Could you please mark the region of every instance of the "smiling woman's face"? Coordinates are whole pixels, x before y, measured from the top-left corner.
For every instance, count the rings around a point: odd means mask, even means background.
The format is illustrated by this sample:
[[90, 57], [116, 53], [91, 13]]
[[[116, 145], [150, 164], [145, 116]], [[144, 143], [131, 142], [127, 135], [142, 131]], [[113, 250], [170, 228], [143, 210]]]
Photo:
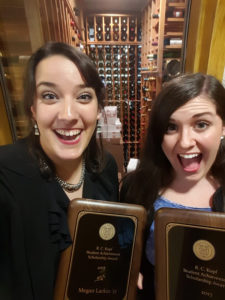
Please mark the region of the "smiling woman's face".
[[37, 123], [40, 134], [40, 143], [47, 156], [56, 164], [60, 164], [64, 161], [80, 159], [88, 145], [95, 129], [97, 121], [99, 118], [99, 110], [97, 98], [94, 89], [86, 85], [78, 69], [74, 63], [65, 57], [60, 55], [54, 55], [42, 60], [37, 66], [35, 75], [36, 83], [36, 97], [33, 105], [31, 109], [33, 116]]
[[215, 160], [221, 140], [221, 136], [225, 135], [225, 129], [221, 118], [217, 113], [215, 104], [209, 99], [203, 96], [199, 96], [189, 101], [184, 105], [179, 108], [171, 115], [167, 131], [163, 137], [162, 148], [164, 152], [171, 164], [175, 172], [175, 176], [176, 180], [187, 179], [199, 180], [206, 177], [211, 167]]

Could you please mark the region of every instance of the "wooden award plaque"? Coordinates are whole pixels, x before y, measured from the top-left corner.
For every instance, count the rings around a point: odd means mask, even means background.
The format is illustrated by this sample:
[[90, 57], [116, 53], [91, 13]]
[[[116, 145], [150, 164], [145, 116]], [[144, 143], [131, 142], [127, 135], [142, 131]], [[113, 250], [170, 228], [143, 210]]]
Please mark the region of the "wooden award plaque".
[[146, 221], [146, 211], [142, 206], [138, 205], [83, 199], [75, 199], [70, 202], [68, 213], [68, 218], [69, 228], [73, 242], [71, 246], [62, 253], [54, 293], [54, 300], [105, 299], [114, 300], [125, 299], [132, 300], [136, 299], [137, 281], [140, 266], [144, 233]]
[[205, 300], [210, 299], [214, 300], [225, 299], [225, 260], [224, 256], [225, 250], [225, 213], [208, 212], [196, 210], [188, 210], [169, 208], [162, 208], [156, 213], [155, 220], [155, 243], [156, 263], [155, 267], [156, 275], [156, 300]]

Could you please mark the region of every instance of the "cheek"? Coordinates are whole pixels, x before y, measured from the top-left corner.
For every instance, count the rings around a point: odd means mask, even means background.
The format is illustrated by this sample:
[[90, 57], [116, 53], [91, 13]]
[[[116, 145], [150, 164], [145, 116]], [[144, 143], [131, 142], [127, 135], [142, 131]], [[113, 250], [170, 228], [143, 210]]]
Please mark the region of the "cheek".
[[164, 137], [163, 141], [161, 146], [163, 151], [166, 156], [168, 156], [172, 151], [174, 144], [173, 140], [172, 138], [168, 136], [169, 137]]
[[208, 151], [213, 150], [218, 150], [219, 147], [221, 142], [221, 134], [218, 132], [214, 132], [216, 133], [205, 136], [200, 140], [199, 141], [199, 142], [204, 148], [210, 150]]
[[52, 109], [48, 109], [48, 107], [42, 107], [38, 106], [36, 110], [36, 120], [40, 128], [42, 127], [46, 127], [50, 125], [53, 121], [54, 119], [55, 113]]
[[90, 126], [95, 125], [96, 125], [98, 119], [99, 113], [99, 112], [95, 105], [94, 107], [88, 109], [83, 111], [82, 113], [84, 122], [88, 125]]

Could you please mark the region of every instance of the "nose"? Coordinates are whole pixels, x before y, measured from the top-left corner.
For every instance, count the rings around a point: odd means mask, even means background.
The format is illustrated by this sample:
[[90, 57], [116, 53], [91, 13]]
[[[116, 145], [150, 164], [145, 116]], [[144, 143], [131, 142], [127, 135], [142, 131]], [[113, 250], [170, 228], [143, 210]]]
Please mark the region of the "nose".
[[58, 113], [59, 119], [66, 120], [70, 120], [77, 119], [78, 115], [78, 112], [76, 106], [76, 101], [70, 97], [63, 99], [63, 101], [61, 102], [59, 114]]
[[189, 148], [195, 145], [196, 141], [195, 142], [194, 132], [192, 132], [191, 128], [183, 128], [180, 133], [179, 138], [179, 146], [184, 149]]

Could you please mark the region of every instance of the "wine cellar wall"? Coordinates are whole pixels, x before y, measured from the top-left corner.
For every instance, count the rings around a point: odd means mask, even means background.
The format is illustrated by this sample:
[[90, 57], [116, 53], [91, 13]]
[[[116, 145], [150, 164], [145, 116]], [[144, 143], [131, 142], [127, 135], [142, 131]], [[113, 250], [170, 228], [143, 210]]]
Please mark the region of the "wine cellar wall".
[[116, 106], [118, 116], [122, 124], [122, 136], [124, 160], [124, 168], [126, 169], [129, 159], [133, 157], [139, 157], [140, 151], [140, 107], [141, 85], [141, 27], [140, 18], [135, 15], [88, 15], [86, 19], [87, 45], [87, 53], [94, 62], [102, 80], [105, 84], [106, 88], [106, 96], [105, 105]]
[[141, 126], [140, 130], [142, 139], [141, 140], [141, 145], [143, 145], [144, 139], [149, 121], [150, 111], [155, 97], [159, 92], [165, 82], [181, 74], [183, 69], [183, 51], [186, 46], [185, 43], [185, 35], [188, 13], [188, 9], [189, 0], [153, 0], [148, 2], [142, 13], [142, 44], [141, 65], [142, 69], [141, 76], [141, 85], [142, 89], [141, 98]]
[[106, 87], [106, 96], [105, 105], [116, 106], [117, 108], [118, 117], [122, 124], [122, 138], [124, 158], [124, 165], [125, 171], [130, 158], [139, 158], [140, 152], [144, 142], [149, 121], [150, 113], [153, 101], [165, 82], [180, 74], [182, 71], [183, 50], [185, 46], [185, 28], [187, 13], [188, 0], [149, 0], [146, 6], [137, 14], [130, 15], [122, 14], [88, 14], [86, 17], [86, 31], [87, 53], [94, 62], [100, 75]]

